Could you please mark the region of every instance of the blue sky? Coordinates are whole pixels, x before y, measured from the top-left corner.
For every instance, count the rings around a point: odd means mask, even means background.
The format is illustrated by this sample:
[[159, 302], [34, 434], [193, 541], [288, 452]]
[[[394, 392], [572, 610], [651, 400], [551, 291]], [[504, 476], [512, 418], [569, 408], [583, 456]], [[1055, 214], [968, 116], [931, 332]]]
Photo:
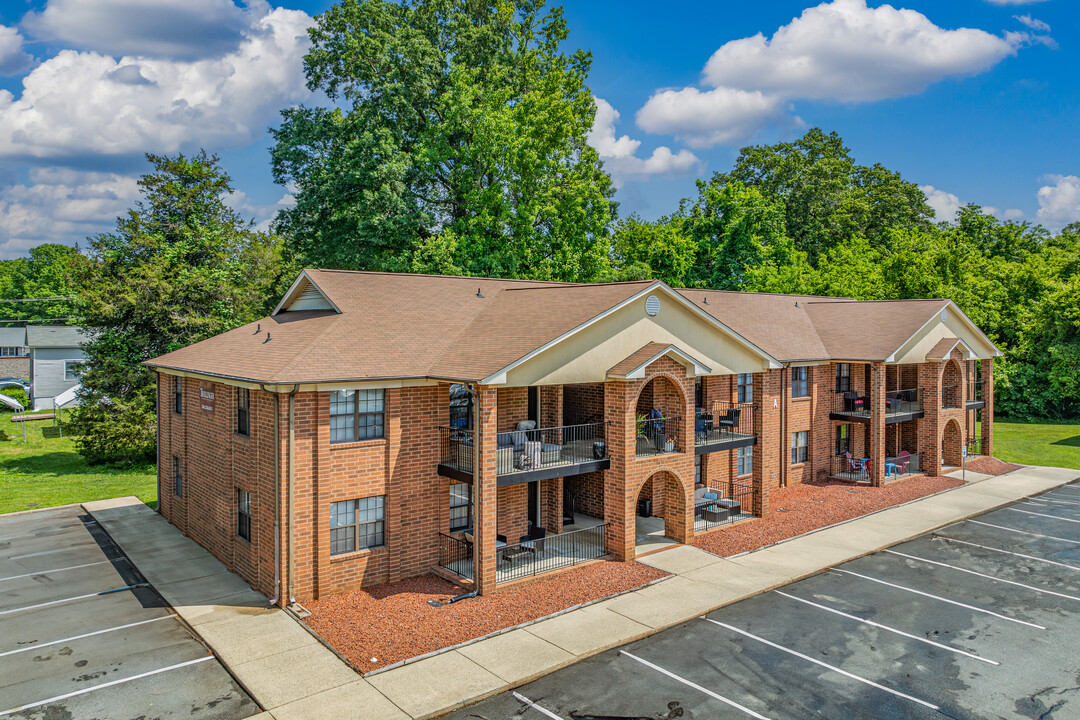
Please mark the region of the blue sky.
[[[667, 4], [573, 0], [564, 4], [570, 35], [567, 47], [591, 49], [594, 61], [590, 84], [599, 108], [591, 138], [619, 186], [620, 213], [654, 218], [675, 210], [681, 198], [694, 195], [694, 180], [729, 168], [741, 146], [793, 139], [813, 125], [839, 132], [860, 163], [880, 162], [923, 187], [941, 217], [949, 217], [961, 203], [975, 202], [999, 217], [1040, 222], [1053, 229], [1080, 218], [1080, 147], [1075, 118], [1080, 117], [1080, 58], [1077, 51], [1079, 10], [1070, 0], [953, 0], [947, 3], [909, 0], [892, 5], [864, 0], [814, 2], [684, 2]], [[112, 226], [115, 216], [133, 203], [143, 152], [190, 152], [202, 147], [219, 153], [239, 192], [234, 202], [243, 213], [265, 223], [290, 197], [270, 180], [267, 127], [276, 123], [279, 108], [309, 101], [300, 66], [308, 23], [330, 2], [199, 0], [0, 0], [0, 257], [19, 256], [41, 241], [73, 243]]]

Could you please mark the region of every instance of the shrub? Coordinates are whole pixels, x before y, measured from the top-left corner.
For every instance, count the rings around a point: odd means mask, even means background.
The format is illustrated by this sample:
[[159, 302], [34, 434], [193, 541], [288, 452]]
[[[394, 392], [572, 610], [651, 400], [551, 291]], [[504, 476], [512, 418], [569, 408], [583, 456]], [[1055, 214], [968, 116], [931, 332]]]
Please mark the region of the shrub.
[[85, 404], [75, 409], [67, 431], [76, 437], [76, 449], [91, 464], [152, 462], [156, 456], [156, 420], [153, 405], [146, 407], [146, 403], [116, 401], [109, 403]]
[[[29, 407], [29, 401], [26, 393], [22, 388], [11, 386], [0, 389], [0, 393], [1, 393], [18, 401], [25, 407]], [[0, 406], [0, 410], [7, 411], [11, 411], [11, 409], [6, 406]]]

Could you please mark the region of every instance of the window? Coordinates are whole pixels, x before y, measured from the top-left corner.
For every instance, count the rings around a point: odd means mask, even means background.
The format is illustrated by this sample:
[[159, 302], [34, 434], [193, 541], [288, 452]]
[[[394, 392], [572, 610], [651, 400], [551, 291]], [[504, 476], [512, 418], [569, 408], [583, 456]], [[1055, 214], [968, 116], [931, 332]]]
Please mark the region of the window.
[[183, 404], [182, 378], [177, 375], [174, 379], [174, 411], [178, 414], [182, 414]]
[[244, 540], [250, 541], [251, 529], [251, 512], [250, 493], [246, 491], [237, 489], [237, 535]]
[[449, 392], [450, 397], [449, 408], [449, 421], [450, 427], [459, 430], [471, 429], [473, 422], [473, 398], [464, 384], [456, 383], [450, 385]]
[[182, 468], [181, 461], [179, 457], [174, 456], [173, 461], [174, 494], [178, 497], [182, 497]]
[[837, 426], [836, 431], [836, 455], [843, 455], [851, 451], [851, 424]]
[[23, 348], [19, 346], [9, 346], [7, 347], [0, 347], [0, 357], [21, 357], [23, 354]]
[[808, 378], [808, 367], [796, 367], [791, 369], [791, 397], [796, 398], [809, 396]]
[[471, 528], [471, 485], [464, 483], [452, 483], [449, 488], [449, 509], [450, 521], [449, 528], [450, 532]]
[[742, 447], [737, 449], [737, 468], [736, 473], [738, 476], [749, 475], [753, 473], [753, 447]]
[[250, 391], [246, 388], [237, 388], [236, 425], [236, 433], [247, 436], [250, 435]]
[[378, 390], [345, 390], [332, 392], [330, 403], [330, 443], [351, 442], [384, 437], [384, 390]]
[[846, 363], [840, 363], [836, 365], [836, 392], [846, 392], [850, 391], [850, 364]]
[[695, 377], [695, 407], [698, 408], [704, 407], [704, 387], [703, 378], [699, 377]]
[[703, 484], [702, 475], [702, 454], [695, 454], [694, 471], [694, 478], [695, 486]]
[[384, 496], [365, 498], [331, 503], [330, 526], [330, 555], [336, 555], [351, 552], [361, 549], [377, 547], [385, 545], [384, 520]]
[[78, 369], [82, 362], [75, 360], [65, 360], [65, 380], [70, 381], [75, 381], [78, 379], [77, 374]]
[[747, 373], [737, 375], [737, 402], [742, 403], [753, 403], [753, 374]]
[[791, 464], [797, 464], [808, 462], [808, 431], [792, 432], [791, 455]]

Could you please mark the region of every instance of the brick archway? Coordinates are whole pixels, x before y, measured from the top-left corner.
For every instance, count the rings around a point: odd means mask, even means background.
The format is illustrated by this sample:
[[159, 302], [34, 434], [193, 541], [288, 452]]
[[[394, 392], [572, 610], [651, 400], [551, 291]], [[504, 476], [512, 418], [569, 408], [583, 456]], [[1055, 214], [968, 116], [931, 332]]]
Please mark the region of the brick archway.
[[689, 484], [672, 469], [662, 469], [653, 473], [639, 485], [633, 495], [635, 510], [638, 501], [646, 492], [653, 503], [652, 511], [654, 515], [663, 515], [665, 536], [681, 543], [689, 543], [693, 538], [693, 523], [692, 519], [693, 493], [692, 480]]
[[954, 419], [950, 419], [946, 424], [942, 434], [942, 460], [945, 465], [958, 466], [962, 464], [962, 450], [964, 439], [964, 435], [958, 422]]
[[653, 408], [660, 409], [665, 417], [680, 416], [684, 414], [683, 410], [686, 406], [686, 400], [680, 380], [666, 372], [659, 372], [652, 377], [640, 388], [631, 406], [635, 408], [635, 415], [639, 413], [646, 413]]

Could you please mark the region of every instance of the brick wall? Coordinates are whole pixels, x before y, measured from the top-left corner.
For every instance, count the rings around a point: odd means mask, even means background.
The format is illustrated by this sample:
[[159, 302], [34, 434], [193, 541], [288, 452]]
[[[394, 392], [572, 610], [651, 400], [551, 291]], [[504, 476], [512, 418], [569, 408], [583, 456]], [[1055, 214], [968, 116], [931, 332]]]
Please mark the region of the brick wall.
[[528, 420], [528, 387], [515, 387], [513, 388], [499, 388], [497, 392], [498, 412], [498, 432], [507, 432], [515, 430], [518, 422]]
[[601, 383], [591, 383], [589, 384], [576, 384], [563, 386], [563, 424], [571, 425], [576, 424], [584, 424], [591, 421], [600, 423], [604, 418], [604, 391], [605, 385]]
[[604, 518], [604, 490], [605, 486], [604, 479], [605, 471], [596, 471], [589, 473], [565, 478], [565, 483], [570, 493], [574, 496], [576, 513], [598, 518]]

